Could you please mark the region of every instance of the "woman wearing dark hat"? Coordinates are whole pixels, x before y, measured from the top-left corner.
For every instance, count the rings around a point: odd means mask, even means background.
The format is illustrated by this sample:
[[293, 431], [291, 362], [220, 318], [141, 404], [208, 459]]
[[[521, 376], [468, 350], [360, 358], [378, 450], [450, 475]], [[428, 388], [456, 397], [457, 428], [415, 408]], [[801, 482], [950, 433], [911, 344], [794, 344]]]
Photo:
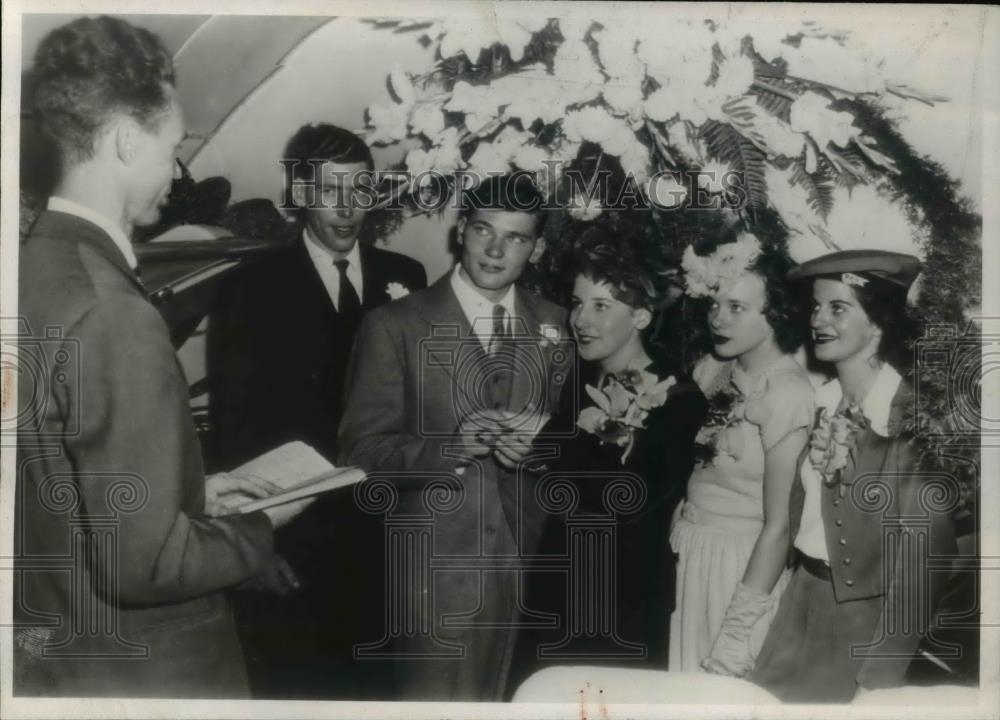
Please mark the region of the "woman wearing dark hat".
[[919, 452], [903, 417], [913, 402], [912, 388], [902, 375], [908, 366], [906, 292], [921, 269], [917, 258], [897, 253], [861, 250], [833, 253], [795, 267], [788, 278], [811, 281], [813, 301], [811, 323], [816, 359], [833, 365], [837, 377], [818, 390], [816, 418], [791, 496], [790, 519], [796, 568], [750, 678], [786, 702], [846, 702], [862, 691], [903, 685], [905, 671], [929, 623], [945, 573], [930, 571], [927, 558], [956, 552], [949, 510], [958, 494], [935, 478], [917, 472]]

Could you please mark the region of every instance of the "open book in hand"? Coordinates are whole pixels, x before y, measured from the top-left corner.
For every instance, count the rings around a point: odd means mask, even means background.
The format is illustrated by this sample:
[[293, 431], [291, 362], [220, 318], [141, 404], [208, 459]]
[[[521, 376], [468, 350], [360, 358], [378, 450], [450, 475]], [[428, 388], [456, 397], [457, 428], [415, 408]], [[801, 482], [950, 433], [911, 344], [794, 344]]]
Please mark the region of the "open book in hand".
[[268, 452], [235, 469], [231, 473], [255, 476], [284, 488], [284, 492], [260, 499], [247, 498], [247, 502], [240, 504], [234, 509], [242, 513], [254, 512], [355, 484], [365, 479], [365, 473], [358, 467], [336, 468], [310, 446], [300, 441], [293, 441]]

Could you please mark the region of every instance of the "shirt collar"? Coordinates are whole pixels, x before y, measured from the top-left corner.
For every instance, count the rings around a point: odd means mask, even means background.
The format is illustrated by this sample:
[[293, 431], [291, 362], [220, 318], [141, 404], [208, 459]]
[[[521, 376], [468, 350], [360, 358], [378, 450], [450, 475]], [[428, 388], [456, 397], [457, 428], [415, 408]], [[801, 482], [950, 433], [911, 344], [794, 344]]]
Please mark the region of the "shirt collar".
[[[311, 256], [315, 259], [324, 256], [328, 257], [332, 264], [337, 258], [334, 257], [332, 251], [312, 234], [308, 226], [304, 226], [304, 237]], [[360, 237], [354, 244], [346, 257], [349, 268], [360, 269]]]
[[134, 271], [138, 265], [131, 243], [123, 230], [119, 226], [97, 211], [68, 199], [57, 196], [51, 196], [48, 200], [47, 206], [48, 210], [77, 216], [94, 224], [108, 235], [125, 258], [128, 264]]
[[503, 298], [498, 302], [491, 301], [481, 295], [460, 273], [461, 264], [457, 263], [453, 269], [451, 279], [451, 285], [467, 318], [477, 335], [481, 334], [490, 335], [492, 331], [492, 313], [494, 305], [499, 304], [505, 308], [509, 318], [515, 317], [515, 301], [516, 293], [513, 283]]
[[[902, 379], [898, 372], [889, 363], [883, 363], [872, 385], [861, 404], [860, 408], [874, 432], [883, 437], [889, 437], [888, 426], [892, 402], [898, 390]], [[843, 397], [842, 387], [838, 379], [833, 379], [818, 389], [816, 395], [817, 405], [825, 408], [831, 413], [835, 412]]]

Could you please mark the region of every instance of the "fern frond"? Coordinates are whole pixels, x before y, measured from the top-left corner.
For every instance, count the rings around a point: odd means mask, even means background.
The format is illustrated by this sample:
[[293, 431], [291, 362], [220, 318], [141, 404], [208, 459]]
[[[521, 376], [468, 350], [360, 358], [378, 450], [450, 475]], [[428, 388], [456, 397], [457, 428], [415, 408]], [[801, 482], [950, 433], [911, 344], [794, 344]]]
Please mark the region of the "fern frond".
[[706, 143], [709, 158], [728, 164], [740, 174], [742, 188], [746, 191], [751, 211], [755, 213], [767, 206], [767, 187], [765, 177], [766, 156], [764, 152], [730, 125], [709, 120], [703, 127], [702, 136]]
[[801, 163], [795, 163], [790, 182], [805, 189], [810, 207], [815, 212], [825, 221], [828, 217], [834, 205], [834, 187], [829, 177], [821, 171], [811, 174], [807, 172]]

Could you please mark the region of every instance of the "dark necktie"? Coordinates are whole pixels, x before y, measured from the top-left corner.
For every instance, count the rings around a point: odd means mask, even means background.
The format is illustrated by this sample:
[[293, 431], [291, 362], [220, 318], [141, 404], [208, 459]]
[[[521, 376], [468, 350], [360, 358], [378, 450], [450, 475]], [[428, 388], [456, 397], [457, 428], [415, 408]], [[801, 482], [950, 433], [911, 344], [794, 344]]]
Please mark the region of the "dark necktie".
[[508, 338], [506, 319], [506, 310], [502, 305], [498, 304], [493, 307], [492, 317], [493, 321], [492, 334], [489, 346], [489, 354], [493, 355], [500, 351], [502, 345]]
[[484, 379], [486, 383], [486, 400], [493, 409], [499, 409], [506, 408], [509, 401], [514, 369], [514, 345], [512, 341], [512, 336], [507, 327], [507, 314], [505, 308], [498, 304], [493, 307], [493, 325], [489, 348], [490, 359]]
[[334, 262], [339, 274], [338, 312], [342, 315], [347, 316], [356, 316], [361, 314], [361, 303], [355, 288], [349, 279], [346, 272], [349, 262], [347, 259], [341, 259]]

